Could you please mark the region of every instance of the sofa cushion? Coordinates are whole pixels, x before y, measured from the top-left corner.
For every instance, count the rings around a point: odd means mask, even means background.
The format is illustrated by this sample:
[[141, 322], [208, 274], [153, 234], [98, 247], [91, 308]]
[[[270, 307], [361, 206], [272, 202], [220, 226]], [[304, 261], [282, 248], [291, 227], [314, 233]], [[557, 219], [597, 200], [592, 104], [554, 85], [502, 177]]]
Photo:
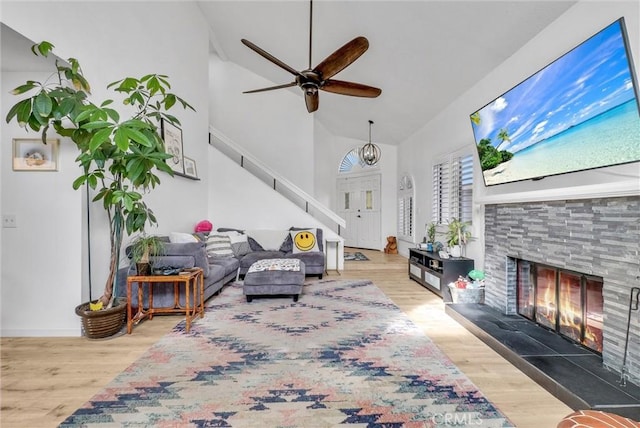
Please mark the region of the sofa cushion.
[[249, 244], [247, 240], [239, 242], [232, 242], [231, 244], [232, 250], [235, 256], [235, 257], [239, 258], [251, 252], [251, 249]]
[[316, 229], [306, 229], [297, 231], [291, 231], [290, 235], [292, 239], [292, 253], [294, 254], [298, 253], [317, 252], [319, 251], [319, 247], [316, 236]]
[[[318, 251], [323, 251], [323, 228], [303, 227], [292, 227], [288, 230], [293, 231], [311, 230], [315, 232], [316, 240], [318, 247]], [[293, 241], [289, 235], [289, 243], [290, 246], [287, 252], [291, 252], [293, 248]]]
[[304, 262], [305, 266], [310, 269], [320, 267], [324, 268], [325, 260], [324, 253], [317, 251], [312, 252], [289, 253], [284, 256], [286, 258], [298, 259]]
[[248, 241], [248, 237], [243, 233], [234, 230], [219, 232], [216, 234], [228, 236], [230, 239], [231, 247], [235, 257], [239, 258], [243, 256], [252, 251]]
[[254, 252], [261, 252], [266, 251], [256, 240], [251, 237], [248, 237], [248, 243], [250, 247], [250, 250]]
[[176, 232], [171, 232], [169, 236], [169, 241], [172, 243], [183, 243], [198, 242], [199, 240], [197, 237], [192, 234], [188, 233]]
[[206, 282], [210, 284], [211, 284], [215, 282], [222, 281], [226, 275], [225, 269], [224, 266], [222, 266], [214, 264], [210, 265], [210, 274]]
[[206, 250], [209, 257], [218, 258], [229, 257], [233, 257], [234, 254], [231, 245], [230, 239], [227, 235], [215, 234], [208, 237], [206, 243]]
[[248, 241], [253, 251], [278, 251], [288, 235], [288, 230], [259, 230], [247, 230], [246, 233], [249, 238]]
[[243, 234], [244, 232], [244, 230], [232, 228], [224, 228], [222, 227], [217, 229], [217, 232], [229, 232], [234, 231]]
[[291, 234], [288, 234], [282, 244], [279, 250], [280, 251], [284, 253], [291, 253], [293, 248], [293, 240], [291, 236]]
[[181, 243], [172, 243], [168, 242], [164, 244], [164, 255], [191, 255], [199, 250], [203, 250], [205, 245], [203, 242]]
[[207, 254], [205, 250], [205, 242], [179, 243], [172, 243], [168, 242], [164, 244], [164, 255], [161, 257], [172, 256], [188, 256], [193, 257], [195, 263], [191, 266], [199, 267], [203, 269], [203, 274], [205, 278], [209, 276], [209, 264], [207, 258]]
[[233, 257], [227, 257], [225, 258], [211, 258], [210, 261], [211, 264], [220, 266], [224, 268], [225, 276], [236, 272], [239, 267], [239, 260]]
[[171, 267], [180, 268], [192, 268], [195, 266], [195, 262], [194, 257], [190, 256], [180, 255], [167, 255], [163, 256], [154, 256], [150, 257], [150, 262], [153, 268], [155, 269]]

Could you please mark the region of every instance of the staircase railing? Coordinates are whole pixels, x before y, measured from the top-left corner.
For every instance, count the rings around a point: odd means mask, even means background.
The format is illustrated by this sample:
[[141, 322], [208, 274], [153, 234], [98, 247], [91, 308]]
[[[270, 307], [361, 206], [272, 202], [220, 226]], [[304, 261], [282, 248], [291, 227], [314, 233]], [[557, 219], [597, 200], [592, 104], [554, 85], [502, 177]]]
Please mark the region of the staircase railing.
[[252, 156], [217, 129], [210, 127], [210, 138], [209, 144], [237, 163], [243, 168], [261, 180], [309, 214], [341, 236], [341, 232], [346, 226], [346, 221], [341, 217], [298, 187], [279, 174], [273, 171], [267, 166], [257, 159]]

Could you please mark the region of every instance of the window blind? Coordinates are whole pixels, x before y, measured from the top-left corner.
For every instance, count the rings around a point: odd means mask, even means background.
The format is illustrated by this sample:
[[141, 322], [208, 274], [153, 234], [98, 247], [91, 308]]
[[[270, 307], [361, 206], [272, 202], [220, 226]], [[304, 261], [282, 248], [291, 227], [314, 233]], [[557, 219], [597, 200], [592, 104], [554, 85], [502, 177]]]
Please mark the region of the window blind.
[[450, 216], [450, 197], [449, 193], [450, 183], [450, 170], [448, 161], [433, 165], [433, 221], [437, 224], [445, 224]]
[[472, 222], [472, 200], [473, 178], [473, 158], [470, 154], [461, 156], [451, 156], [447, 160], [437, 163], [433, 167], [433, 211], [432, 215], [433, 221], [439, 224], [445, 224], [452, 218], [456, 218], [466, 222]]
[[400, 187], [398, 193], [398, 224], [397, 228], [398, 238], [412, 242], [414, 235], [413, 225], [414, 223], [413, 215], [414, 209], [413, 192], [413, 186], [411, 178], [407, 176], [403, 176], [400, 182]]

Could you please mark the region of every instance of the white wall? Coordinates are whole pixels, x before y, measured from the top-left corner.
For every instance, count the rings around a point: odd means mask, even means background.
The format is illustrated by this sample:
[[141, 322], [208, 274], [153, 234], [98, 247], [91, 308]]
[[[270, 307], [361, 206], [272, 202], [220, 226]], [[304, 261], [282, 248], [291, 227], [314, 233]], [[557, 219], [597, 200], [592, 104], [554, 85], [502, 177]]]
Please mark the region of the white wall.
[[[468, 115], [506, 91], [620, 17], [625, 17], [634, 63], [638, 64], [640, 57], [640, 4], [636, 1], [615, 2], [611, 1], [583, 1], [578, 3], [540, 33], [516, 53], [449, 106], [444, 107], [440, 114], [402, 144], [399, 149], [399, 172], [412, 174], [415, 178], [416, 198], [416, 229], [420, 234], [424, 225], [431, 220], [431, 169], [435, 158], [455, 150], [476, 150]], [[482, 268], [484, 203], [516, 201], [532, 197], [541, 199], [583, 197], [610, 192], [640, 190], [640, 168], [638, 163], [546, 178], [540, 181], [528, 181], [485, 188], [476, 158], [474, 181], [474, 202], [473, 235], [480, 238], [471, 244], [466, 252], [468, 256], [475, 259], [477, 267]], [[402, 254], [408, 255], [409, 244], [401, 243], [400, 250]]]
[[[293, 226], [298, 227], [319, 227], [323, 229], [324, 237], [341, 238], [303, 210], [275, 191], [269, 186], [238, 165], [215, 148], [210, 147], [209, 154], [209, 163], [211, 168], [220, 180], [212, 179], [210, 183], [210, 196], [209, 206], [210, 220], [214, 226], [214, 230], [220, 227], [228, 227], [240, 229], [287, 229]], [[336, 263], [335, 245], [325, 250], [328, 269], [335, 269]], [[339, 244], [338, 268], [343, 269], [343, 245]]]
[[[53, 172], [12, 171], [12, 138], [40, 138], [36, 133], [27, 133], [14, 122], [2, 126], [0, 151], [2, 158], [0, 193], [3, 207], [2, 214], [16, 215], [17, 228], [0, 229], [2, 235], [1, 252], [3, 268], [0, 284], [1, 324], [3, 336], [23, 335], [27, 332], [34, 335], [66, 335], [77, 330], [77, 318], [73, 309], [81, 301], [82, 259], [82, 193], [73, 190], [71, 183], [80, 173], [74, 162], [76, 156], [75, 145], [63, 139], [59, 153], [59, 171]], [[7, 107], [12, 105], [19, 99], [8, 92], [29, 79], [41, 81], [47, 78], [49, 73], [12, 73], [2, 73], [1, 89], [2, 117], [6, 115]], [[58, 137], [53, 133], [50, 138]]]
[[267, 87], [289, 82], [273, 83], [233, 63], [223, 61], [213, 54], [210, 59], [210, 82], [209, 95], [211, 101], [210, 124], [272, 169], [309, 194], [313, 194], [313, 125], [313, 115], [307, 112], [302, 94], [298, 87], [244, 95], [243, 91]]
[[[207, 217], [207, 179], [208, 101], [206, 88], [208, 84], [208, 30], [196, 6], [189, 2], [24, 2], [2, 1], [2, 22], [34, 41], [48, 40], [56, 46], [56, 53], [63, 58], [72, 56], [79, 59], [92, 86], [93, 98], [99, 100], [116, 97], [105, 89], [107, 84], [126, 76], [140, 76], [152, 72], [170, 75], [172, 90], [192, 104], [198, 112], [174, 111], [182, 123], [184, 154], [197, 160], [201, 182], [161, 174], [162, 184], [146, 199], [158, 218], [160, 226], [154, 233], [162, 233], [174, 230], [190, 230], [197, 221]], [[46, 175], [8, 172], [10, 156], [5, 145], [2, 151], [2, 213], [18, 213], [19, 226], [11, 237], [5, 228], [2, 241], [2, 335], [77, 335], [80, 331], [80, 322], [72, 309], [89, 296], [81, 267], [86, 256], [82, 250], [86, 237], [83, 225], [82, 192], [71, 191], [73, 154], [65, 154], [61, 161], [61, 172]], [[91, 222], [93, 298], [100, 296], [106, 276], [109, 246], [106, 217], [99, 206], [92, 206]], [[36, 189], [43, 195], [47, 195], [46, 204], [23, 196]], [[10, 141], [15, 131], [3, 126], [3, 141]], [[2, 117], [6, 115], [7, 105], [3, 96]], [[25, 316], [25, 306], [38, 307]], [[31, 298], [39, 295], [46, 296], [42, 301]], [[50, 243], [51, 247], [41, 248], [43, 242]], [[53, 292], [56, 298], [48, 298]]]
[[[340, 162], [336, 163], [335, 155], [331, 149], [336, 139], [334, 135], [327, 130], [322, 123], [317, 121], [314, 125], [314, 161], [315, 165], [314, 172], [314, 197], [335, 212], [336, 208], [336, 202], [335, 195], [336, 189], [334, 176], [336, 176]], [[333, 181], [333, 186], [329, 185]]]

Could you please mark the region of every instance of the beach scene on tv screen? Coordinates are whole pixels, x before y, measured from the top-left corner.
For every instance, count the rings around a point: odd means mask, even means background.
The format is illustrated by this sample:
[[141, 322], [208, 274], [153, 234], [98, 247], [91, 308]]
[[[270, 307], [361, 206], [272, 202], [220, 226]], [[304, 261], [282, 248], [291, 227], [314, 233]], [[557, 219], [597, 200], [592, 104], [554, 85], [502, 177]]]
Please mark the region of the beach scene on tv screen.
[[491, 185], [631, 162], [640, 161], [640, 115], [620, 20], [608, 27], [470, 116], [485, 183]]

